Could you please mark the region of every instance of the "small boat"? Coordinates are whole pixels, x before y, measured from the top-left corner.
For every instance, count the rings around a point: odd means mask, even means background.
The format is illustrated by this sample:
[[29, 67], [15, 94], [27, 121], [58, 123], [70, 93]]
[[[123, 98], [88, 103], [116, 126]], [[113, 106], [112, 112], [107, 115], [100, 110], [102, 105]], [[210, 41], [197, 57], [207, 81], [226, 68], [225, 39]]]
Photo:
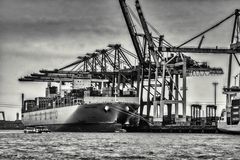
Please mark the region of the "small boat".
[[47, 133], [52, 132], [46, 127], [48, 126], [37, 126], [36, 128], [35, 126], [37, 133]]
[[124, 133], [128, 132], [124, 129], [119, 129], [114, 131], [116, 132], [114, 133]]
[[239, 123], [236, 125], [230, 125], [225, 122], [219, 122], [218, 124], [218, 128], [220, 132], [234, 134], [240, 134], [240, 123]]
[[36, 133], [36, 129], [33, 127], [27, 127], [24, 129], [24, 133]]
[[45, 126], [37, 126], [35, 127], [27, 127], [24, 129], [24, 133], [47, 133], [52, 132]]

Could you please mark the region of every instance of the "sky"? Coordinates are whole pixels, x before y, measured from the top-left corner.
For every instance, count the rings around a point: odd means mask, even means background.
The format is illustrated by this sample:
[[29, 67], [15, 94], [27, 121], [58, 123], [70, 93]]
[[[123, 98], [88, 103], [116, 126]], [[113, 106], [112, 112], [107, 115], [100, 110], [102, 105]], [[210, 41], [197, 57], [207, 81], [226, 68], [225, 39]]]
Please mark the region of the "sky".
[[[59, 68], [76, 60], [77, 57], [96, 50], [106, 48], [107, 44], [120, 43], [125, 48], [133, 52], [134, 50], [123, 16], [121, 12], [118, 0], [23, 0], [0, 0], [0, 111], [5, 111], [7, 120], [15, 120], [17, 112], [21, 112], [21, 93], [25, 93], [25, 98], [33, 98], [37, 96], [44, 96], [46, 84], [40, 83], [30, 83], [18, 82], [18, 78], [22, 77], [33, 72], [37, 72], [41, 69], [50, 69]], [[240, 8], [240, 0], [140, 0], [144, 14], [148, 22], [154, 26], [170, 43], [177, 46], [190, 38], [231, 14], [236, 8]], [[227, 83], [227, 55], [193, 54], [188, 54], [198, 61], [207, 61], [211, 66], [218, 67], [223, 67], [225, 74], [220, 76], [204, 77], [191, 77], [187, 79], [188, 85], [187, 98], [188, 104], [200, 102], [204, 104], [209, 103], [213, 103], [213, 89], [212, 82], [219, 82], [217, 103], [219, 104], [219, 113], [224, 106], [225, 98], [222, 94], [221, 88]], [[217, 46], [222, 47], [229, 47], [233, 22], [233, 18], [205, 36], [203, 46], [213, 47]], [[233, 66], [233, 76], [239, 72], [239, 68], [234, 61]], [[134, 9], [133, 0], [127, 0], [128, 4]], [[191, 46], [197, 46], [199, 39], [188, 45]]]

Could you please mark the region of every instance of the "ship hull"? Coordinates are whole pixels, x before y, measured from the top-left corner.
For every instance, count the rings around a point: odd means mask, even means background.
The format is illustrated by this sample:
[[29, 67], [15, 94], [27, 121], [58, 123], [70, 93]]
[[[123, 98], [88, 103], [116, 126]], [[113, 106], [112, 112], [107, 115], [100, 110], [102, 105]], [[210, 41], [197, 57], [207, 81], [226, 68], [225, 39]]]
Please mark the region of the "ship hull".
[[30, 112], [22, 113], [22, 120], [25, 127], [35, 126], [39, 126], [43, 125], [48, 127], [51, 131], [70, 131], [74, 132], [77, 131], [82, 132], [80, 131], [93, 132], [111, 132], [117, 130], [121, 128], [122, 124], [126, 123], [132, 115], [138, 108], [138, 104], [134, 103], [121, 103], [99, 103], [78, 105], [68, 106], [56, 108], [34, 111]]
[[219, 122], [218, 125], [218, 130], [223, 133], [236, 134], [240, 134], [240, 123], [237, 125], [227, 125], [226, 122]]

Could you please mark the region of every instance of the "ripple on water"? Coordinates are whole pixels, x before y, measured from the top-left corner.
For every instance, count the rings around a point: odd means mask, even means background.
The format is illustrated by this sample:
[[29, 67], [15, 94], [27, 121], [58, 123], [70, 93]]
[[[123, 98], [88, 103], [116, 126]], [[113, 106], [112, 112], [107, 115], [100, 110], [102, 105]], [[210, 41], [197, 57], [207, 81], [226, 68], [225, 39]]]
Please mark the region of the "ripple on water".
[[240, 136], [225, 135], [217, 134], [170, 134], [158, 133], [160, 134], [152, 133], [125, 133], [121, 134], [111, 133], [61, 133], [39, 134], [24, 134], [21, 132], [0, 132], [0, 159], [137, 159], [147, 159], [151, 160], [160, 159], [239, 159], [240, 155]]

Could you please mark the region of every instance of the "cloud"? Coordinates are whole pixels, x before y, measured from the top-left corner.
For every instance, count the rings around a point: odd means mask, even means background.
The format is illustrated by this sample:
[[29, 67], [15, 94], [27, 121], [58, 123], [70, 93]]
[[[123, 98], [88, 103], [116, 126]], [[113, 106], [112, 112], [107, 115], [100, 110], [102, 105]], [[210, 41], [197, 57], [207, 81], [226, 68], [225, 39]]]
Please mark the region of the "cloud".
[[[105, 0], [104, 5], [100, 4], [96, 5], [96, 1], [78, 1], [70, 0], [72, 1], [53, 0], [49, 1], [45, 0], [41, 1], [21, 0], [0, 0], [0, 44], [1, 54], [11, 54], [18, 57], [46, 59], [43, 57], [60, 58], [74, 56], [78, 56], [78, 54], [82, 54], [87, 50], [95, 50], [97, 46], [105, 47], [108, 43], [108, 39], [113, 39], [119, 35], [123, 30], [125, 23], [119, 23], [119, 18], [113, 16], [121, 14], [110, 7], [116, 2]], [[106, 7], [107, 3], [111, 6]]]

